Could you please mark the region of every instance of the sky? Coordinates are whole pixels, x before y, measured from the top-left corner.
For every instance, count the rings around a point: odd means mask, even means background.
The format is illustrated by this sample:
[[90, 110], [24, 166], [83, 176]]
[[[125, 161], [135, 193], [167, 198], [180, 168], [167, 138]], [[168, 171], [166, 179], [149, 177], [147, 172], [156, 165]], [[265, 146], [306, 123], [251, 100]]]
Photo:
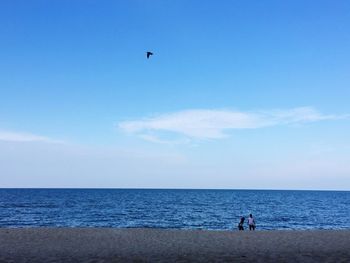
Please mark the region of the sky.
[[[66, 0], [38, 1], [0, 0], [0, 187], [143, 188], [289, 189], [336, 190], [350, 190], [350, 2], [345, 0], [277, 1], [141, 0], [119, 1]], [[146, 60], [146, 51], [151, 51], [155, 54]]]

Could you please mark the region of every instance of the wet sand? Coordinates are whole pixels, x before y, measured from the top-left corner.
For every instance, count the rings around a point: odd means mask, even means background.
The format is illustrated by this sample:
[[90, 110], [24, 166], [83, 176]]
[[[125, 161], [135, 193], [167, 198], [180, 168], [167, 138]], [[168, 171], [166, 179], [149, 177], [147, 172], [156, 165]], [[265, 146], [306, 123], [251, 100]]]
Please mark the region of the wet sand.
[[37, 228], [11, 229], [1, 228], [0, 233], [0, 262], [350, 262], [350, 231], [254, 231], [256, 232], [185, 230], [137, 229], [89, 228]]

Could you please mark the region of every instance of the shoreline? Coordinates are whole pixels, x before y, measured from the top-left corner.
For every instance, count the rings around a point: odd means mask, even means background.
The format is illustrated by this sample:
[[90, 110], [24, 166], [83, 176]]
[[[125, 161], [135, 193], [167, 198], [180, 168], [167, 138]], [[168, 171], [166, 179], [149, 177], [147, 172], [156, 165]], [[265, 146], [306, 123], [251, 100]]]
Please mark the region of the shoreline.
[[191, 230], [141, 228], [129, 228], [125, 229], [111, 228], [0, 228], [0, 262], [9, 262], [13, 261], [30, 262], [131, 262], [205, 262], [209, 261], [232, 262], [350, 262], [350, 230], [279, 230], [241, 231]]

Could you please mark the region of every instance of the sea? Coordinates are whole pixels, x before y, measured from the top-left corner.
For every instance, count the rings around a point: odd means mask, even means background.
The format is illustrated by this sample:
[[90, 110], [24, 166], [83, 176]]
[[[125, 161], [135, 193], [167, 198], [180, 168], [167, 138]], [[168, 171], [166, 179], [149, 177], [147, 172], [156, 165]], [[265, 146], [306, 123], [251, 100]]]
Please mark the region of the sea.
[[248, 217], [250, 213], [254, 216], [256, 222], [257, 230], [305, 230], [328, 229], [350, 229], [350, 191], [314, 191], [258, 190], [193, 190], [155, 189], [0, 189], [0, 228], [54, 227], [100, 227], [123, 228], [152, 228], [175, 229], [229, 230], [237, 231], [237, 226], [241, 216]]

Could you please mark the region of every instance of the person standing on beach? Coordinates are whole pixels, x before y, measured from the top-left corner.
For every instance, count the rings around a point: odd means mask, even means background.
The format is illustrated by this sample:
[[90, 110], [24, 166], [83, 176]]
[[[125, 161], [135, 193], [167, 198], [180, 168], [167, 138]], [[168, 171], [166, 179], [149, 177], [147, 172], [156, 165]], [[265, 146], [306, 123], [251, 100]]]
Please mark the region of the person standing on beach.
[[238, 225], [238, 227], [239, 231], [243, 231], [244, 229], [244, 224], [245, 218], [243, 217], [242, 216]]
[[253, 214], [250, 214], [248, 220], [249, 230], [253, 230], [254, 232], [255, 228], [255, 221], [252, 215]]

